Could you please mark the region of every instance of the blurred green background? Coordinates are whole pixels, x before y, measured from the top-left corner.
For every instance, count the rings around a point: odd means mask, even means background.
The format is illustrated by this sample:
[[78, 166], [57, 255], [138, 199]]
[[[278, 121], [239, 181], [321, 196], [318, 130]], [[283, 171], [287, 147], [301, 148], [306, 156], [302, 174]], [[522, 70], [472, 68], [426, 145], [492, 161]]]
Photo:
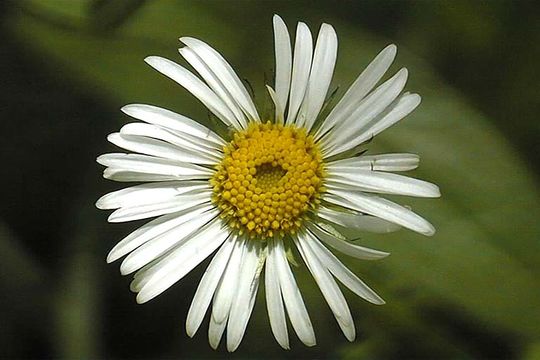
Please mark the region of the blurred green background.
[[[540, 359], [540, 181], [540, 81], [538, 66], [540, 59], [540, 8], [537, 2], [484, 1], [310, 1], [276, 2], [272, 1], [16, 0], [0, 2], [1, 32], [0, 156], [2, 163], [0, 230], [0, 357], [5, 358], [283, 358], [375, 358]], [[177, 38], [186, 35], [202, 38], [222, 52], [243, 78], [249, 79], [260, 107], [266, 102], [263, 84], [273, 75], [272, 14], [279, 13], [292, 30], [297, 21], [305, 21], [315, 33], [322, 21], [334, 24], [341, 42], [334, 81], [340, 95], [383, 46], [395, 42], [399, 49], [393, 72], [405, 65], [411, 73], [407, 88], [423, 95], [423, 103], [410, 117], [379, 136], [370, 146], [371, 151], [412, 152], [422, 155], [421, 167], [413, 175], [439, 184], [444, 197], [434, 200], [398, 199], [427, 217], [439, 230], [431, 239], [403, 230], [391, 235], [364, 235], [361, 242], [393, 254], [378, 263], [341, 258], [388, 302], [383, 306], [370, 305], [345, 290], [359, 333], [357, 340], [348, 344], [305, 267], [295, 269], [315, 327], [318, 345], [307, 349], [292, 335], [292, 351], [282, 351], [272, 337], [263, 296], [259, 297], [242, 346], [230, 356], [224, 348], [213, 352], [207, 343], [207, 321], [192, 340], [185, 335], [183, 322], [205, 264], [199, 267], [160, 298], [139, 306], [128, 289], [129, 279], [120, 276], [117, 264], [106, 265], [104, 256], [113, 245], [138, 224], [106, 224], [107, 214], [94, 208], [94, 201], [102, 194], [123, 186], [103, 180], [95, 156], [114, 149], [104, 138], [130, 120], [118, 110], [123, 104], [142, 102], [165, 107], [206, 122], [207, 111], [182, 88], [150, 69], [142, 60], [146, 55], [160, 55], [179, 61]]]

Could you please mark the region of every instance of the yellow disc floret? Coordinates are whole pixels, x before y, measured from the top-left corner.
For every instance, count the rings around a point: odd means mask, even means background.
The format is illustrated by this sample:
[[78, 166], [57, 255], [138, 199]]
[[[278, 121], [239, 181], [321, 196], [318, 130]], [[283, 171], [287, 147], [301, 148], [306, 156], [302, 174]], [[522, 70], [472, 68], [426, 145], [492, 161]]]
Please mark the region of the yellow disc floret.
[[321, 154], [311, 135], [307, 135], [304, 129], [277, 124], [265, 123], [253, 123], [245, 130], [235, 133], [232, 141], [224, 147], [224, 157], [211, 181], [214, 192], [213, 200], [222, 212], [222, 217], [228, 220], [228, 224], [242, 233], [246, 233], [252, 238], [264, 238], [296, 232], [301, 225], [307, 211], [317, 207], [322, 189], [323, 165]]

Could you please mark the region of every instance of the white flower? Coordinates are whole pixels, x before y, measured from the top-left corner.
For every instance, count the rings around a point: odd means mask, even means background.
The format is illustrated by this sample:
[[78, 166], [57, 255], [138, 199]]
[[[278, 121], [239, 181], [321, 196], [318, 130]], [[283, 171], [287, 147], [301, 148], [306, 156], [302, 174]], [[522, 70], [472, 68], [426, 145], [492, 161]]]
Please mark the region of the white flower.
[[122, 111], [141, 122], [129, 123], [107, 138], [110, 142], [133, 153], [113, 153], [100, 156], [97, 161], [106, 167], [104, 177], [115, 181], [143, 183], [104, 196], [96, 202], [99, 209], [117, 209], [108, 217], [111, 223], [156, 217], [119, 242], [108, 255], [107, 261], [111, 262], [127, 255], [120, 268], [123, 275], [135, 272], [131, 288], [137, 294], [137, 302], [144, 303], [162, 293], [214, 252], [214, 256], [200, 282], [187, 316], [186, 329], [190, 337], [196, 333], [210, 305], [209, 343], [215, 349], [227, 328], [227, 350], [234, 351], [240, 344], [253, 308], [263, 269], [268, 313], [273, 334], [283, 348], [290, 348], [285, 313], [301, 341], [310, 347], [316, 343], [314, 330], [288, 261], [289, 246], [297, 249], [319, 287], [347, 339], [355, 339], [355, 329], [349, 308], [335, 278], [359, 296], [374, 304], [384, 304], [383, 300], [339, 261], [327, 246], [353, 257], [370, 260], [383, 258], [389, 254], [352, 244], [339, 235], [333, 225], [375, 232], [390, 232], [402, 226], [425, 235], [432, 235], [435, 231], [432, 225], [408, 209], [372, 194], [377, 193], [429, 197], [440, 197], [438, 186], [390, 172], [416, 169], [419, 157], [411, 154], [358, 155], [360, 146], [410, 113], [420, 102], [420, 95], [403, 91], [407, 78], [407, 70], [403, 69], [374, 89], [396, 56], [395, 45], [387, 46], [360, 75], [325, 119], [319, 118], [332, 77], [337, 54], [337, 36], [329, 24], [322, 24], [314, 49], [310, 31], [303, 22], [297, 25], [295, 46], [292, 50], [288, 31], [280, 16], [274, 16], [276, 75], [274, 88], [268, 87], [276, 109], [272, 118], [261, 118], [248, 92], [234, 71], [218, 52], [200, 40], [186, 37], [180, 39], [185, 46], [178, 51], [201, 78], [170, 60], [153, 56], [146, 58], [146, 62], [187, 89], [229, 128], [225, 137], [184, 116], [154, 106], [137, 104], [125, 106]]

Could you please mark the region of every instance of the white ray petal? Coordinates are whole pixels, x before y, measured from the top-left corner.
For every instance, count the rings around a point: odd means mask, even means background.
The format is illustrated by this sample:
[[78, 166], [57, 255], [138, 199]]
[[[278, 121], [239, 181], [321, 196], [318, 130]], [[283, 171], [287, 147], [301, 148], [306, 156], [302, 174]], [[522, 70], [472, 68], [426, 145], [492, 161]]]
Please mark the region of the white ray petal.
[[368, 128], [364, 129], [362, 135], [355, 140], [351, 145], [360, 144], [374, 137], [399, 121], [409, 114], [421, 103], [421, 99], [420, 95], [413, 93], [406, 93], [401, 96], [389, 110], [374, 120]]
[[365, 194], [358, 192], [342, 190], [335, 190], [333, 189], [323, 196], [323, 200], [354, 210], [364, 213], [379, 217], [425, 235], [430, 236], [435, 233], [435, 228], [427, 221], [418, 215], [404, 207], [382, 198]]
[[234, 122], [236, 123], [234, 127], [241, 128], [246, 128], [246, 119], [241, 109], [227, 91], [226, 87], [222, 84], [221, 80], [207, 65], [197, 54], [197, 53], [188, 47], [179, 48], [179, 52], [190, 65], [194, 68], [210, 87], [221, 99], [235, 116]]
[[298, 119], [304, 119], [303, 123], [298, 124], [304, 126], [308, 132], [313, 125], [324, 103], [333, 74], [337, 55], [338, 40], [335, 31], [331, 25], [327, 24], [322, 24], [316, 44], [313, 57], [313, 61], [310, 73], [305, 99], [304, 99], [306, 106], [301, 108], [301, 114]]
[[207, 157], [217, 160], [221, 159], [223, 146], [202, 138], [172, 129], [168, 129], [162, 126], [151, 124], [136, 122], [138, 123], [130, 123], [125, 125], [120, 129], [120, 133], [124, 135], [133, 135], [149, 137], [164, 141], [183, 149], [188, 149], [192, 151], [202, 152]]
[[235, 351], [238, 347], [245, 333], [246, 328], [253, 309], [259, 284], [260, 273], [259, 269], [259, 265], [264, 264], [264, 256], [261, 251], [259, 244], [255, 241], [245, 249], [242, 261], [239, 282], [236, 291], [235, 297], [231, 306], [227, 327], [227, 350], [231, 352]]
[[226, 321], [228, 317], [234, 297], [238, 288], [238, 283], [240, 276], [241, 261], [245, 250], [246, 240], [242, 238], [238, 238], [236, 242], [227, 267], [220, 282], [219, 287], [214, 296], [212, 312], [212, 317], [218, 324]]
[[96, 207], [100, 209], [114, 209], [122, 207], [148, 204], [158, 202], [166, 201], [178, 195], [194, 190], [211, 189], [207, 181], [194, 180], [192, 181], [174, 181], [154, 183], [147, 183], [126, 188], [109, 193], [99, 198], [96, 203]]
[[276, 119], [283, 119], [289, 93], [291, 77], [292, 54], [289, 31], [283, 21], [278, 15], [274, 15], [273, 20], [274, 31], [276, 74], [275, 73], [276, 111]]
[[308, 244], [311, 241], [317, 241], [307, 234], [300, 233], [294, 239], [296, 245], [303, 259], [320, 289], [324, 297], [332, 311], [338, 323], [344, 334], [349, 341], [353, 341], [356, 335], [354, 323], [347, 303], [341, 291], [327, 268], [323, 266]]
[[103, 177], [106, 179], [113, 180], [119, 182], [155, 182], [176, 181], [189, 178], [190, 177], [180, 177], [171, 175], [149, 174], [126, 170], [115, 168], [106, 168], [103, 172]]
[[131, 233], [119, 242], [109, 253], [107, 257], [107, 262], [110, 263], [122, 257], [148, 241], [172, 229], [178, 225], [198, 216], [203, 213], [215, 207], [211, 204], [201, 205], [187, 209], [183, 211], [162, 216], [147, 223]]
[[364, 247], [358, 245], [352, 244], [344, 240], [338, 238], [326, 231], [322, 228], [315, 225], [309, 224], [308, 229], [316, 235], [316, 237], [328, 244], [328, 245], [345, 254], [359, 259], [370, 260], [377, 260], [385, 257], [389, 255], [389, 253]]
[[202, 81], [190, 72], [178, 64], [164, 58], [156, 56], [150, 56], [144, 59], [152, 67], [166, 76], [170, 78], [182, 86], [197, 98], [213, 113], [227, 125], [235, 126], [231, 119], [234, 119], [234, 115], [220, 98]]
[[170, 230], [146, 242], [132, 252], [125, 258], [120, 267], [120, 271], [122, 275], [126, 275], [138, 270], [152, 261], [164, 254], [172, 248], [180, 246], [184, 243], [189, 240], [191, 235], [200, 229], [211, 220], [217, 216], [219, 212], [218, 210], [212, 210], [190, 219]]
[[286, 123], [289, 124], [295, 124], [297, 115], [304, 98], [308, 83], [308, 80], [311, 67], [313, 48], [313, 43], [311, 33], [306, 24], [299, 22], [297, 27], [293, 62], [291, 86], [288, 113]]
[[417, 168], [420, 160], [419, 156], [415, 154], [401, 153], [391, 153], [389, 154], [365, 155], [329, 162], [326, 165], [329, 170], [336, 169], [342, 170], [351, 169], [359, 169], [379, 171], [406, 171], [413, 170]]
[[308, 245], [313, 251], [315, 255], [319, 260], [336, 278], [357, 295], [374, 304], [380, 305], [385, 303], [383, 299], [381, 298], [370, 288], [352, 272], [322, 244], [317, 239], [316, 237], [312, 237]]
[[193, 120], [184, 116], [165, 109], [150, 105], [140, 104], [131, 104], [123, 107], [121, 110], [128, 115], [136, 119], [144, 121], [148, 123], [160, 126], [183, 133], [189, 134], [214, 143], [220, 146], [224, 145], [225, 141], [213, 131]]
[[275, 109], [275, 120], [277, 124], [284, 124], [284, 112], [276, 97], [276, 96], [275, 92], [271, 86], [266, 85], [267, 91], [268, 91], [273, 103], [274, 103]]
[[259, 121], [259, 117], [254, 104], [250, 96], [245, 87], [233, 69], [221, 55], [221, 54], [207, 44], [200, 40], [189, 37], [183, 37], [179, 39], [198, 55], [201, 60], [205, 62], [207, 66], [217, 77], [233, 98], [244, 111], [251, 120]]
[[362, 191], [389, 194], [405, 195], [419, 197], [440, 197], [440, 191], [437, 185], [421, 180], [396, 174], [366, 170], [352, 169], [339, 169], [328, 167], [329, 174], [325, 180], [325, 186], [329, 188], [341, 189], [345, 188]]
[[351, 148], [360, 143], [357, 139], [369, 125], [371, 121], [386, 110], [399, 95], [403, 89], [406, 83], [408, 75], [407, 69], [404, 68], [399, 71], [391, 78], [381, 85], [363, 100], [353, 112], [350, 116], [344, 119], [332, 129], [322, 141], [321, 147], [326, 158]]
[[194, 191], [182, 194], [166, 202], [161, 202], [134, 206], [124, 207], [117, 209], [109, 216], [108, 221], [111, 222], [124, 222], [143, 219], [167, 214], [184, 210], [203, 204], [209, 204], [211, 201], [212, 190], [194, 190]]
[[277, 239], [275, 248], [276, 271], [277, 271], [284, 302], [286, 306], [287, 312], [292, 325], [299, 339], [307, 346], [312, 346], [316, 345], [316, 340], [313, 327], [299, 289], [293, 275], [286, 258], [284, 247], [281, 239]]
[[193, 164], [174, 160], [159, 158], [151, 156], [139, 154], [111, 153], [102, 155], [97, 158], [97, 162], [102, 165], [107, 166], [114, 169], [148, 174], [172, 176], [181, 180], [186, 179], [200, 178], [202, 179], [207, 178], [213, 175], [214, 170]]
[[335, 210], [324, 206], [325, 205], [320, 205], [317, 211], [316, 215], [320, 218], [333, 223], [349, 228], [376, 233], [387, 233], [399, 230], [400, 226], [377, 217], [348, 211], [349, 212]]
[[290, 348], [284, 307], [281, 290], [278, 277], [278, 272], [276, 268], [276, 253], [274, 240], [270, 239], [268, 242], [268, 256], [266, 261], [265, 276], [265, 287], [267, 308], [272, 332], [277, 341], [282, 348], [286, 349]]
[[218, 323], [213, 317], [210, 317], [210, 319], [208, 331], [208, 337], [210, 346], [215, 350], [216, 350], [219, 345], [220, 342], [224, 332], [227, 325], [227, 318], [222, 322]]
[[396, 46], [392, 44], [383, 49], [358, 77], [350, 87], [340, 101], [336, 105], [316, 133], [315, 137], [316, 141], [335, 125], [341, 122], [352, 114], [366, 94], [368, 94], [382, 77], [394, 60], [397, 50]]
[[223, 227], [221, 219], [217, 218], [190, 239], [161, 259], [159, 263], [145, 273], [145, 279], [142, 280], [142, 286], [137, 296], [137, 303], [145, 303], [160, 294], [182, 278], [213, 252], [226, 240], [229, 235], [229, 231]]
[[213, 297], [218, 284], [225, 270], [233, 248], [236, 237], [231, 236], [221, 247], [213, 258], [207, 269], [203, 275], [197, 289], [188, 312], [186, 323], [186, 332], [189, 337], [193, 337], [200, 326], [202, 322]]
[[142, 136], [137, 136], [114, 133], [107, 137], [108, 141], [124, 149], [138, 153], [168, 159], [184, 162], [205, 165], [214, 165], [217, 161], [202, 154], [188, 149], [177, 147], [165, 142]]

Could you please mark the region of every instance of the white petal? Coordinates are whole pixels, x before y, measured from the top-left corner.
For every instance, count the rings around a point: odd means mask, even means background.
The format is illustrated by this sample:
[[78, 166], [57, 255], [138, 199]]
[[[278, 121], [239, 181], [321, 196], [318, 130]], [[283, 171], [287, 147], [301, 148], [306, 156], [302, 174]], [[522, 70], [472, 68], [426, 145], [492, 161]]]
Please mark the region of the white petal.
[[388, 112], [386, 112], [374, 120], [370, 126], [370, 127], [364, 130], [362, 136], [354, 140], [353, 144], [360, 144], [374, 137], [383, 131], [396, 123], [412, 112], [421, 102], [421, 98], [419, 94], [414, 94], [405, 93], [395, 103]]
[[296, 124], [296, 116], [304, 98], [307, 87], [311, 65], [313, 50], [313, 43], [311, 34], [306, 24], [299, 22], [297, 28], [295, 44], [294, 55], [289, 103], [289, 107], [286, 124]]
[[309, 78], [308, 87], [306, 91], [306, 95], [304, 101], [307, 105], [302, 107], [301, 114], [298, 119], [305, 119], [303, 123], [298, 124], [304, 126], [308, 132], [313, 125], [324, 103], [332, 77], [337, 56], [337, 50], [338, 42], [336, 33], [332, 26], [327, 24], [322, 24], [318, 37], [314, 53], [312, 65]]
[[183, 37], [179, 40], [192, 49], [216, 76], [238, 104], [252, 120], [259, 120], [258, 114], [252, 100], [245, 87], [233, 69], [219, 53], [211, 47], [202, 41], [194, 38], [187, 37]]
[[246, 328], [253, 309], [259, 284], [260, 273], [259, 269], [263, 267], [259, 265], [264, 264], [265, 257], [261, 253], [259, 243], [248, 244], [243, 256], [239, 281], [234, 300], [232, 304], [227, 326], [227, 348], [229, 352], [235, 351], [238, 347], [245, 333]]
[[200, 180], [194, 180], [192, 181], [174, 181], [154, 183], [147, 183], [126, 188], [106, 194], [96, 201], [96, 207], [100, 209], [116, 209], [122, 207], [127, 207], [154, 203], [159, 202], [163, 202], [173, 198], [178, 195], [195, 190], [211, 189], [208, 181]]
[[238, 283], [240, 276], [240, 268], [244, 250], [245, 250], [246, 240], [242, 238], [238, 238], [227, 266], [213, 300], [212, 317], [217, 323], [225, 322], [228, 318], [232, 302], [238, 288]]
[[287, 261], [283, 244], [281, 239], [277, 239], [275, 250], [276, 269], [278, 273], [278, 277], [288, 315], [292, 325], [299, 339], [307, 346], [314, 346], [316, 342], [314, 331], [306, 308], [299, 289]]
[[168, 159], [185, 162], [206, 165], [212, 165], [216, 164], [216, 160], [208, 157], [203, 154], [187, 149], [177, 147], [162, 141], [142, 136], [126, 135], [118, 133], [114, 133], [107, 136], [108, 141], [124, 149], [138, 153]]
[[375, 118], [391, 105], [403, 89], [406, 83], [408, 75], [407, 69], [403, 68], [364, 99], [353, 112], [350, 116], [344, 119], [332, 129], [322, 141], [321, 147], [326, 158], [351, 148], [360, 143], [358, 140], [359, 135], [363, 133], [370, 123]]
[[349, 169], [361, 169], [379, 171], [407, 171], [417, 169], [419, 162], [419, 156], [415, 154], [401, 153], [396, 153], [394, 154], [364, 155], [335, 161], [327, 163], [328, 168], [344, 170]]
[[219, 345], [220, 341], [222, 337], [227, 324], [227, 318], [222, 322], [218, 323], [213, 317], [210, 317], [209, 327], [208, 332], [209, 343], [211, 347], [215, 350], [216, 350]]
[[137, 303], [143, 303], [148, 301], [160, 294], [182, 278], [220, 246], [226, 239], [229, 235], [228, 229], [224, 228], [221, 219], [217, 218], [189, 240], [162, 258], [158, 264], [145, 273], [145, 279], [142, 280], [142, 286], [140, 291], [137, 296]]
[[128, 207], [123, 207], [116, 210], [109, 216], [108, 221], [111, 222], [124, 222], [143, 219], [163, 215], [188, 209], [211, 201], [212, 190], [195, 190], [193, 191], [179, 195], [169, 201]]
[[179, 180], [178, 176], [169, 175], [151, 174], [141, 173], [133, 171], [126, 170], [114, 168], [106, 168], [103, 172], [103, 177], [107, 179], [119, 182], [157, 182]]
[[155, 56], [151, 56], [144, 59], [148, 64], [166, 76], [167, 76], [182, 86], [196, 97], [214, 114], [227, 125], [234, 125], [230, 120], [235, 118], [233, 114], [225, 104], [211, 89], [193, 74], [181, 66], [165, 58]]
[[223, 101], [235, 116], [234, 122], [236, 128], [246, 128], [246, 119], [241, 109], [227, 91], [226, 87], [222, 84], [221, 79], [217, 77], [214, 73], [198, 55], [193, 50], [188, 47], [179, 49], [180, 53], [186, 60], [199, 74], [211, 88]]
[[214, 208], [214, 205], [210, 204], [195, 207], [178, 212], [162, 216], [151, 221], [142, 226], [121, 240], [109, 253], [107, 257], [107, 262], [110, 263], [127, 254], [148, 241], [168, 231], [176, 226], [197, 216], [204, 212]]
[[97, 162], [103, 165], [114, 169], [148, 174], [172, 176], [180, 180], [186, 180], [196, 178], [204, 179], [212, 176], [215, 171], [204, 167], [189, 163], [182, 162], [174, 160], [158, 158], [150, 156], [138, 154], [112, 153], [102, 155], [97, 158]]
[[370, 260], [377, 260], [385, 257], [389, 255], [389, 253], [368, 248], [353, 244], [346, 241], [338, 238], [334, 236], [320, 227], [312, 224], [308, 224], [308, 229], [315, 234], [315, 236], [337, 250], [345, 254], [359, 259]]
[[127, 275], [141, 268], [173, 248], [180, 246], [185, 242], [189, 240], [191, 235], [196, 232], [219, 214], [218, 210], [212, 210], [187, 220], [183, 223], [143, 244], [132, 252], [125, 258], [120, 267], [120, 271], [122, 275]]
[[385, 303], [383, 299], [381, 298], [370, 288], [335, 257], [331, 252], [314, 237], [310, 239], [309, 246], [313, 251], [315, 255], [319, 260], [336, 278], [357, 295], [374, 304], [380, 305]]
[[208, 140], [172, 129], [168, 129], [162, 126], [152, 124], [140, 123], [130, 123], [125, 125], [120, 129], [120, 133], [124, 135], [136, 135], [149, 137], [165, 141], [182, 149], [187, 149], [191, 151], [202, 152], [205, 157], [208, 157], [217, 161], [222, 158], [223, 154], [222, 152], [223, 146]]
[[291, 77], [292, 55], [289, 31], [282, 19], [278, 15], [274, 15], [273, 19], [275, 48], [276, 76], [275, 82], [276, 102], [276, 117], [279, 119], [283, 119], [289, 93]]
[[359, 212], [348, 212], [335, 210], [321, 205], [318, 209], [316, 215], [320, 218], [333, 223], [349, 228], [376, 233], [387, 233], [399, 230], [400, 226], [382, 219], [373, 216], [357, 213]]
[[132, 117], [146, 122], [152, 124], [162, 126], [166, 128], [195, 136], [205, 140], [210, 141], [220, 146], [224, 145], [225, 141], [211, 130], [195, 121], [184, 116], [171, 111], [150, 105], [140, 104], [125, 105], [121, 110], [128, 115]]
[[425, 235], [430, 236], [434, 234], [435, 230], [433, 226], [423, 218], [409, 210], [403, 207], [385, 199], [379, 197], [363, 194], [359, 192], [333, 189], [323, 196], [324, 200], [353, 210], [379, 217]]
[[306, 234], [299, 233], [294, 239], [296, 245], [307, 266], [319, 287], [324, 297], [332, 311], [338, 323], [344, 334], [349, 341], [353, 341], [355, 337], [355, 328], [351, 313], [347, 303], [340, 289], [326, 267], [323, 266], [312, 251], [308, 243], [311, 241], [316, 241]]
[[271, 238], [268, 242], [268, 256], [266, 261], [265, 278], [265, 287], [267, 308], [271, 327], [274, 336], [282, 348], [289, 349], [289, 341], [284, 306], [278, 276], [278, 272], [276, 268], [276, 253], [274, 241]]
[[276, 97], [275, 91], [270, 87], [271, 86], [266, 85], [268, 91], [273, 103], [274, 103], [275, 109], [275, 119], [276, 123], [281, 124], [285, 123], [284, 122], [284, 112]]
[[351, 169], [337, 169], [330, 166], [328, 168], [329, 174], [325, 180], [325, 187], [338, 189], [347, 188], [353, 190], [390, 194], [405, 195], [419, 197], [440, 197], [440, 191], [438, 186], [428, 182], [413, 178], [395, 174], [367, 170]]
[[186, 321], [186, 331], [189, 337], [193, 337], [202, 323], [205, 314], [211, 302], [218, 284], [224, 272], [230, 257], [234, 244], [234, 237], [231, 236], [221, 247], [212, 260], [210, 264], [202, 277], [192, 301], [191, 305], [189, 309]]
[[335, 125], [341, 122], [352, 114], [366, 94], [368, 94], [388, 69], [394, 60], [397, 50], [396, 46], [392, 44], [383, 49], [377, 56], [359, 76], [350, 87], [342, 98], [334, 108], [316, 133], [315, 137], [316, 141]]

